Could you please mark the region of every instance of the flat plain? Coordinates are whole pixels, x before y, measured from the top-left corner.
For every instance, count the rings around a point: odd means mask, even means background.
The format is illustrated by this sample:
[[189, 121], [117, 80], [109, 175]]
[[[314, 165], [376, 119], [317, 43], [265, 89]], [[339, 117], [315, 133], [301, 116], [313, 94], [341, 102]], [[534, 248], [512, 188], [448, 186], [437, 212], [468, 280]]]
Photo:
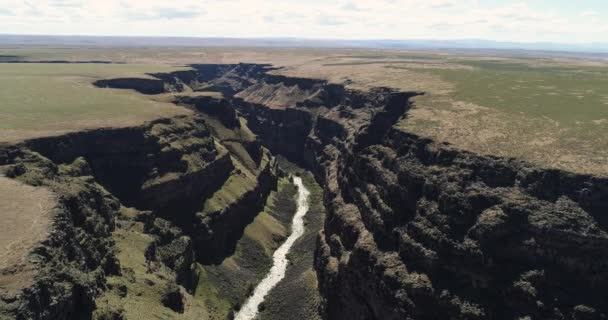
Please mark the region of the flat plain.
[[95, 80], [122, 77], [149, 77], [145, 72], [169, 72], [177, 69], [170, 66], [163, 66], [128, 64], [80, 64], [50, 63], [36, 64], [9, 63], [0, 65], [0, 96], [2, 103], [0, 107], [0, 142], [14, 142], [29, 138], [55, 135], [73, 131], [103, 127], [120, 127], [131, 126], [159, 118], [186, 113], [185, 109], [177, 107], [172, 104], [153, 100], [146, 96], [122, 90], [100, 89], [91, 85]]

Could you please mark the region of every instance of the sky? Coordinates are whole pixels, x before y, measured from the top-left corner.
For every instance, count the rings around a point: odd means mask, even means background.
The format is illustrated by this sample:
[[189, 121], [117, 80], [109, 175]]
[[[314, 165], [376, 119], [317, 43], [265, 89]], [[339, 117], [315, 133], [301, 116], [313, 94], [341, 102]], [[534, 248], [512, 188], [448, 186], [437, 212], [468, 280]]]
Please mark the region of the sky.
[[574, 43], [608, 42], [608, 0], [529, 0], [525, 1], [489, 0], [172, 0], [0, 0], [0, 34], [107, 35], [146, 36], [231, 37], [285, 37], [331, 39], [482, 39], [501, 41]]

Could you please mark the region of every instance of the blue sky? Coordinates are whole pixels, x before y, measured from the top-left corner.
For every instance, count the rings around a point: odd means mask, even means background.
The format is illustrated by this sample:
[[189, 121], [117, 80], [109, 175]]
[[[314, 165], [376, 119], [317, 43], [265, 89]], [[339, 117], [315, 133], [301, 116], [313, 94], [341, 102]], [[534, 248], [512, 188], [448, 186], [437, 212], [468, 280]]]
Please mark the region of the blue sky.
[[223, 37], [287, 37], [365, 39], [485, 39], [504, 41], [533, 42], [543, 41], [569, 43], [608, 42], [608, 0], [522, 0], [518, 1], [498, 0], [265, 0], [186, 0], [177, 1], [157, 0], [0, 0], [0, 33], [44, 34], [123, 35]]

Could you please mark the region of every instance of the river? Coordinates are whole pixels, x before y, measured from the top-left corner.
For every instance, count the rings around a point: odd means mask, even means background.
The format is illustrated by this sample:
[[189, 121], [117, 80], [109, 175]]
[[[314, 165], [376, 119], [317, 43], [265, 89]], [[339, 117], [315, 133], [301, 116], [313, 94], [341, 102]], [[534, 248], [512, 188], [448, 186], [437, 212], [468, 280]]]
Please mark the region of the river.
[[284, 278], [288, 263], [287, 255], [297, 239], [301, 237], [304, 233], [304, 217], [309, 209], [309, 205], [308, 200], [310, 193], [303, 183], [302, 178], [298, 177], [294, 177], [293, 182], [296, 186], [298, 190], [297, 209], [292, 221], [292, 232], [287, 239], [273, 254], [273, 265], [266, 277], [261, 281], [255, 289], [252, 296], [250, 296], [235, 316], [235, 320], [251, 320], [255, 318], [258, 312], [258, 308], [272, 288], [274, 287]]

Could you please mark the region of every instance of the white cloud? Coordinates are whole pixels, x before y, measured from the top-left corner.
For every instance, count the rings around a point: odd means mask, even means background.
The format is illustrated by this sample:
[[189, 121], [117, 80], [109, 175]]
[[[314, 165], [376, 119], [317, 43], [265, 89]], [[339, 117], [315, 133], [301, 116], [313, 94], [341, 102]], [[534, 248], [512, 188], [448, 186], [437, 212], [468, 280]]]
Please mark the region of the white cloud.
[[80, 7], [83, 5], [83, 1], [81, 0], [49, 0], [49, 4], [50, 6], [59, 7]]
[[333, 26], [344, 25], [348, 23], [347, 20], [339, 18], [340, 17], [325, 15], [323, 14], [318, 16], [316, 20], [318, 24], [326, 26]]
[[453, 1], [443, 0], [441, 0], [431, 1], [430, 6], [433, 8], [439, 9], [440, 8], [444, 8], [453, 7], [455, 3]]
[[341, 8], [341, 9], [349, 11], [359, 11], [364, 10], [360, 8], [352, 1], [347, 1]]
[[147, 10], [143, 11], [135, 10], [130, 10], [127, 14], [127, 19], [140, 20], [147, 20], [170, 19], [168, 20], [177, 19], [191, 19], [199, 17], [205, 14], [206, 12], [199, 8], [182, 9], [178, 9], [163, 7], [157, 7]]
[[5, 8], [0, 8], [0, 16], [10, 16], [14, 15], [13, 11]]
[[515, 41], [605, 41], [605, 19], [592, 8], [582, 13], [561, 13], [549, 9], [534, 8], [522, 1], [490, 6], [479, 0], [355, 0], [182, 0], [178, 3], [159, 0], [0, 0], [0, 26], [1, 33], [148, 35], [253, 37], [276, 36], [327, 38], [391, 38], [395, 39], [418, 38], [482, 38]]
[[583, 17], [597, 17], [598, 15], [599, 14], [595, 11], [591, 10], [588, 10], [581, 13], [582, 18]]

